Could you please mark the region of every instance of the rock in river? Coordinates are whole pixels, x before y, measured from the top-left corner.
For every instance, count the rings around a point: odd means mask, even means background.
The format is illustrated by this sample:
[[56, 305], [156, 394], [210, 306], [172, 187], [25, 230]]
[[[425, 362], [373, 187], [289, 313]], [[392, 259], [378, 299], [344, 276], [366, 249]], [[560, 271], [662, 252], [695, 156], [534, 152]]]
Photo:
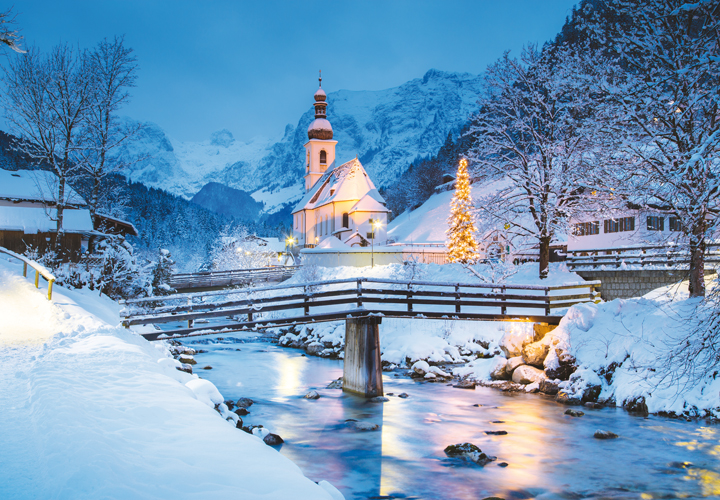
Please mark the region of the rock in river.
[[594, 438], [599, 439], [614, 439], [619, 437], [618, 435], [614, 433], [609, 431], [597, 430], [594, 434]]
[[483, 466], [492, 461], [492, 460], [475, 445], [471, 443], [461, 443], [463, 444], [449, 445], [444, 450], [445, 454], [449, 457], [461, 458], [461, 459], [473, 462]]
[[236, 405], [239, 408], [247, 408], [251, 406], [254, 402], [252, 399], [248, 398], [241, 398], [237, 400]]
[[305, 399], [314, 400], [318, 399], [320, 398], [320, 394], [313, 390], [313, 391], [308, 392], [304, 397]]
[[579, 417], [584, 416], [584, 412], [571, 409], [569, 409], [564, 412], [565, 415], [568, 415], [572, 417]]
[[273, 433], [269, 433], [263, 437], [263, 441], [268, 445], [272, 446], [276, 446], [281, 444], [285, 442], [284, 441], [279, 435]]
[[525, 384], [525, 385], [541, 381], [546, 378], [545, 373], [541, 370], [537, 368], [530, 366], [526, 365], [522, 365], [514, 370], [512, 378], [513, 382], [520, 384]]
[[375, 397], [369, 398], [367, 401], [371, 403], [381, 403], [388, 402], [389, 400], [389, 398], [382, 396], [377, 396]]

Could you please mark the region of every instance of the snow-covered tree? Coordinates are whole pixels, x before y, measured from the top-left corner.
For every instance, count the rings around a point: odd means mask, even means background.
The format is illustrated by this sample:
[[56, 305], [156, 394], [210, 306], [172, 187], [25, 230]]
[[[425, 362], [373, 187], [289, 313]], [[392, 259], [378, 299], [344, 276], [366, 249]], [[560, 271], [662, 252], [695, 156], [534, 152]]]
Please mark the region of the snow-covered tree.
[[114, 154], [119, 146], [134, 135], [139, 125], [128, 125], [117, 117], [117, 113], [122, 106], [127, 103], [130, 97], [128, 89], [135, 86], [137, 64], [131, 49], [124, 46], [124, 38], [116, 37], [111, 41], [106, 39], [100, 42], [88, 55], [89, 60], [88, 64], [92, 74], [92, 97], [84, 123], [85, 131], [84, 141], [79, 165], [90, 182], [89, 195], [87, 200], [93, 220], [98, 209], [108, 210], [108, 203], [115, 203], [118, 194], [112, 182], [108, 182], [108, 176], [119, 171], [126, 166], [126, 162]]
[[228, 270], [262, 268], [277, 263], [277, 254], [263, 245], [263, 241], [248, 232], [247, 228], [243, 226], [226, 226], [213, 246], [210, 257], [212, 270]]
[[555, 236], [566, 231], [569, 216], [583, 207], [582, 199], [590, 190], [586, 187], [595, 183], [597, 164], [592, 153], [593, 141], [592, 101], [583, 88], [584, 80], [576, 78], [583, 61], [566, 53], [549, 55], [532, 46], [524, 49], [518, 60], [507, 54], [487, 68], [484, 93], [479, 100], [480, 111], [472, 117], [471, 131], [476, 141], [470, 154], [476, 173], [490, 179], [503, 180], [503, 187], [476, 202], [480, 219], [505, 230], [509, 237], [533, 238], [539, 247], [539, 277], [547, 277], [551, 242]]
[[175, 262], [172, 259], [170, 251], [166, 249], [160, 249], [158, 253], [158, 259], [153, 268], [152, 273], [152, 295], [168, 295], [174, 291], [172, 287], [169, 284], [170, 279], [174, 271]]
[[464, 264], [472, 264], [478, 260], [478, 244], [475, 238], [476, 229], [472, 213], [474, 208], [471, 193], [470, 182], [466, 159], [461, 159], [457, 172], [455, 193], [451, 202], [451, 213], [448, 223], [447, 238], [448, 258], [449, 262], [456, 262]]
[[617, 145], [616, 166], [624, 174], [616, 187], [616, 192], [623, 192], [641, 206], [663, 207], [680, 220], [690, 254], [690, 290], [692, 297], [705, 295], [704, 258], [707, 240], [715, 233], [720, 212], [720, 46], [720, 3], [713, 1], [689, 3], [684, 0], [607, 0], [601, 3], [587, 1], [585, 14], [587, 35], [597, 46], [603, 46], [616, 63], [606, 67], [606, 76], [594, 80], [592, 94], [604, 99], [605, 110], [602, 114], [608, 136], [621, 139]]
[[57, 231], [56, 250], [62, 249], [64, 209], [68, 202], [67, 181], [75, 174], [83, 139], [83, 127], [92, 94], [92, 80], [85, 53], [71, 48], [67, 45], [58, 45], [48, 55], [43, 57], [35, 47], [10, 62], [5, 71], [4, 81], [8, 90], [2, 97], [8, 121], [22, 140], [15, 143], [15, 147], [35, 161], [51, 166], [58, 179], [57, 188], [53, 195], [57, 216]]
[[0, 43], [14, 51], [20, 53], [24, 52], [20, 47], [19, 43], [22, 38], [19, 33], [19, 32], [14, 26], [16, 23], [14, 14], [12, 12], [12, 8], [4, 12], [0, 12]]

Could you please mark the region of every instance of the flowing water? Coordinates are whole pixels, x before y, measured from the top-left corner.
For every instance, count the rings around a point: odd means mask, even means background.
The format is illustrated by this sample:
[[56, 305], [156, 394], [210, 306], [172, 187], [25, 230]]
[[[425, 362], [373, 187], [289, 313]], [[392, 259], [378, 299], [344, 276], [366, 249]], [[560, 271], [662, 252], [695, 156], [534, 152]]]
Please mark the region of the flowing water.
[[[384, 373], [384, 393], [394, 393], [386, 403], [375, 403], [325, 386], [342, 375], [342, 361], [303, 356], [303, 351], [278, 347], [247, 334], [231, 334], [223, 342], [210, 337], [186, 342], [190, 346], [209, 351], [196, 355], [195, 373], [213, 382], [226, 399], [251, 398], [256, 402], [244, 418], [245, 425], [261, 424], [286, 440], [278, 451], [293, 460], [312, 481], [328, 480], [344, 494], [347, 500], [378, 498], [477, 499], [493, 496], [509, 499], [652, 498], [697, 498], [720, 497], [720, 428], [701, 422], [688, 422], [660, 417], [635, 417], [618, 408], [582, 409], [586, 415], [576, 418], [564, 415], [566, 408], [545, 395], [508, 393], [486, 388], [458, 389], [444, 384], [413, 380], [395, 373]], [[483, 467], [444, 456], [445, 446], [470, 441], [498, 460]], [[351, 419], [379, 425], [378, 431], [357, 431], [345, 422]], [[621, 436], [611, 441], [592, 438], [595, 430], [609, 430]], [[311, 389], [322, 394], [319, 400], [307, 400], [302, 397]], [[486, 431], [507, 431], [507, 435], [486, 435]], [[404, 400], [396, 396], [404, 392], [410, 396]]]

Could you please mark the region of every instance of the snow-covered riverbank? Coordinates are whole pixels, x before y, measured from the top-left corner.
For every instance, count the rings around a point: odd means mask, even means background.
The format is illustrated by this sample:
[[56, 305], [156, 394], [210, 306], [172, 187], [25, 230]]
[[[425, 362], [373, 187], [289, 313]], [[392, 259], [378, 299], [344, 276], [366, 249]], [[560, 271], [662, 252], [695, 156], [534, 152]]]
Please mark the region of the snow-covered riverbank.
[[0, 385], [3, 393], [0, 403], [0, 499], [195, 498], [226, 497], [239, 498], [279, 498], [334, 499], [329, 492], [303, 476], [298, 467], [260, 439], [239, 430], [222, 418], [202, 397], [191, 389], [197, 377], [179, 371], [162, 343], [152, 344], [118, 326], [118, 305], [92, 291], [55, 289], [51, 303], [21, 275], [21, 266], [4, 260], [0, 261]]

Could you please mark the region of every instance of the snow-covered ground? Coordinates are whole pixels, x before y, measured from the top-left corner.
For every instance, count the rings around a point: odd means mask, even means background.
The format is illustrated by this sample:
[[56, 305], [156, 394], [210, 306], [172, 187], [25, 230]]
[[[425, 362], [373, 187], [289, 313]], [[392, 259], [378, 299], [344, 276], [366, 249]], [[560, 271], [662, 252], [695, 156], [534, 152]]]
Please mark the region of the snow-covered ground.
[[85, 290], [54, 289], [52, 303], [21, 274], [21, 266], [2, 259], [0, 263], [0, 416], [0, 499], [101, 498], [277, 498], [336, 499], [342, 497], [327, 483], [316, 484], [304, 477], [299, 468], [257, 437], [238, 430], [214, 409], [223, 399], [212, 383], [176, 370], [177, 361], [171, 358], [164, 343], [151, 343], [118, 326], [118, 306], [109, 299]]

